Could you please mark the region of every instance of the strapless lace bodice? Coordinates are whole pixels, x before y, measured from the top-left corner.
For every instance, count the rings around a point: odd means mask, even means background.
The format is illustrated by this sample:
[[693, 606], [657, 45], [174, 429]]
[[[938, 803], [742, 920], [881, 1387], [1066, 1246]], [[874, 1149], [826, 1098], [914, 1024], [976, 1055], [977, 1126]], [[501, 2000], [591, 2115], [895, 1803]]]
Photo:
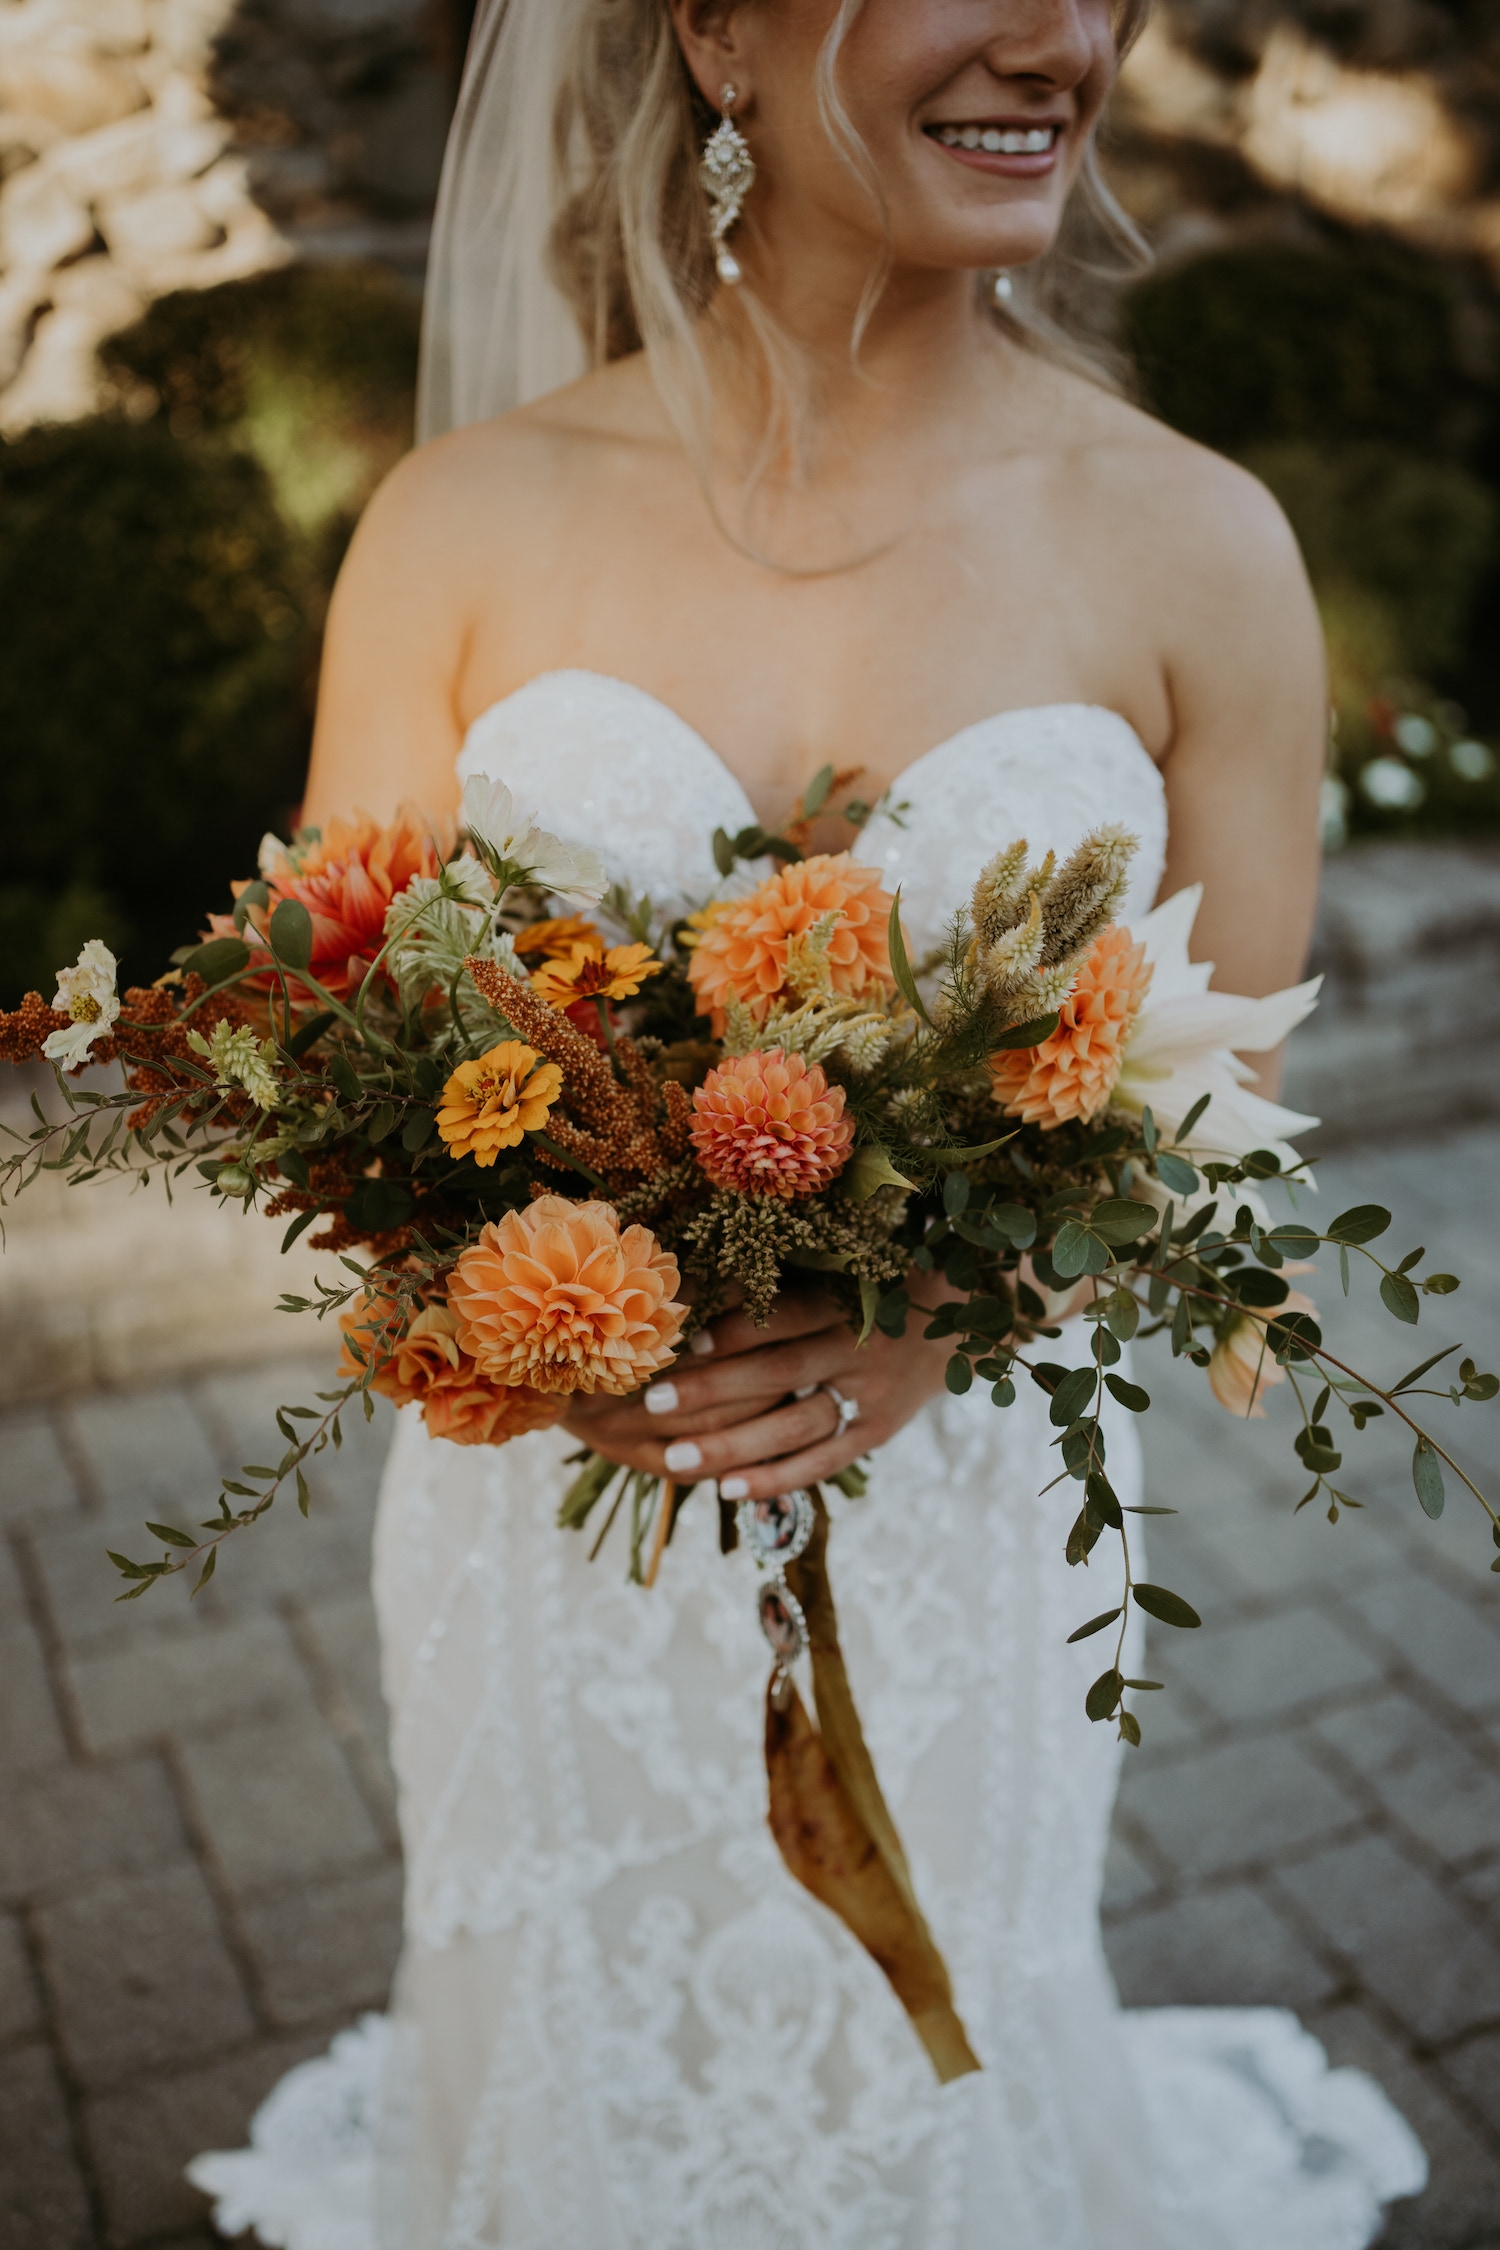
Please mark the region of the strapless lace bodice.
[[[1149, 909], [1161, 874], [1167, 836], [1161, 776], [1131, 725], [1112, 711], [1088, 704], [1060, 704], [988, 716], [923, 754], [901, 774], [857, 840], [854, 856], [885, 871], [888, 890], [900, 885], [908, 937], [923, 952], [938, 942], [986, 858], [1018, 836], [1061, 855], [1101, 820], [1121, 820], [1141, 838], [1123, 918], [1135, 919]], [[463, 780], [478, 772], [503, 781], [563, 842], [602, 848], [611, 877], [666, 909], [696, 904], [724, 887], [714, 868], [710, 838], [718, 826], [733, 834], [756, 819], [745, 791], [708, 742], [666, 705], [636, 686], [588, 671], [544, 673], [482, 714], [469, 730], [458, 764]]]
[[[1277, 2010], [1119, 2012], [1099, 1941], [1097, 1906], [1119, 1748], [1081, 1707], [1099, 1658], [1067, 1639], [1090, 1603], [1062, 1552], [1076, 1497], [1058, 1490], [1045, 1398], [1028, 1384], [1008, 1411], [944, 1393], [875, 1454], [866, 1498], [836, 1503], [830, 1561], [847, 1654], [868, 1737], [983, 2071], [940, 2091], [880, 1970], [784, 1869], [767, 1830], [760, 1714], [766, 1667], [747, 1556], [722, 1557], [708, 1493], [685, 1508], [658, 1585], [648, 1594], [555, 1525], [571, 1438], [539, 1431], [497, 1450], [444, 1445], [403, 1411], [381, 1496], [374, 1577], [406, 1862], [405, 1949], [393, 2007], [287, 2078], [255, 2120], [250, 2150], [199, 2158], [192, 2176], [219, 2198], [218, 2223], [292, 2250], [1360, 2250], [1378, 2228], [1380, 2201], [1421, 2185], [1422, 2152], [1372, 2083], [1325, 2067], [1318, 2045]], [[915, 760], [855, 846], [900, 889], [911, 942], [928, 950], [992, 853], [1016, 837], [1063, 853], [1105, 818], [1140, 837], [1127, 919], [1149, 907], [1164, 861], [1162, 780], [1132, 729], [1111, 711], [1066, 704], [987, 717]], [[567, 842], [603, 848], [612, 878], [674, 910], [718, 890], [709, 837], [752, 820], [746, 795], [707, 741], [648, 693], [576, 670], [543, 675], [484, 714], [468, 733], [460, 772], [495, 776]], [[1141, 1499], [1132, 1417], [1107, 1403], [1110, 1475], [1127, 1505]]]

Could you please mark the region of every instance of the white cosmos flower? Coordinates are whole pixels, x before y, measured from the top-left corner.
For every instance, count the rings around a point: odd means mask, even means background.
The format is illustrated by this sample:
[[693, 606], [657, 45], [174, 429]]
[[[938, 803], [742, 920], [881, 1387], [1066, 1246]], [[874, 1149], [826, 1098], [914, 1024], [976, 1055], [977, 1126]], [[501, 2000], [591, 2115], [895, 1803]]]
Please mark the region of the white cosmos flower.
[[1203, 887], [1198, 884], [1177, 893], [1149, 915], [1132, 934], [1144, 942], [1153, 978], [1125, 1045], [1124, 1062], [1110, 1100], [1137, 1115], [1148, 1105], [1164, 1138], [1171, 1138], [1204, 1092], [1212, 1096], [1185, 1149], [1197, 1160], [1235, 1160], [1258, 1148], [1275, 1150], [1286, 1167], [1297, 1160], [1288, 1136], [1315, 1128], [1320, 1120], [1270, 1102], [1247, 1089], [1253, 1073], [1239, 1055], [1271, 1050], [1314, 1009], [1321, 977], [1258, 999], [1207, 989], [1214, 964], [1189, 961], [1188, 946]]
[[510, 788], [484, 775], [474, 775], [465, 786], [462, 811], [463, 824], [477, 848], [497, 870], [503, 865], [507, 881], [529, 883], [548, 891], [597, 902], [608, 882], [601, 855], [585, 847], [567, 847], [559, 838], [537, 827], [531, 815], [518, 815]]
[[87, 1062], [93, 1043], [110, 1031], [120, 1012], [116, 988], [118, 965], [114, 954], [98, 939], [86, 941], [75, 966], [59, 970], [52, 1008], [68, 1013], [71, 1022], [48, 1036], [41, 1050], [46, 1057], [70, 1069]]

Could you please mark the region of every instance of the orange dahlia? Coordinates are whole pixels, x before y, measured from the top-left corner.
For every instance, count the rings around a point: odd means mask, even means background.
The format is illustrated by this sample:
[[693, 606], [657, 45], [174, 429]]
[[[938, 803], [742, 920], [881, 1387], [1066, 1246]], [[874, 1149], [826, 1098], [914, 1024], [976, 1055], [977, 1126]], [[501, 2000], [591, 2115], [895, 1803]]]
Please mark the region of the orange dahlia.
[[[563, 1401], [523, 1386], [508, 1386], [481, 1375], [457, 1341], [457, 1320], [448, 1305], [424, 1305], [395, 1345], [379, 1346], [381, 1330], [396, 1311], [393, 1298], [365, 1293], [340, 1321], [347, 1338], [353, 1336], [367, 1356], [373, 1349], [386, 1348], [391, 1354], [373, 1377], [373, 1388], [399, 1405], [420, 1403], [425, 1425], [436, 1436], [461, 1444], [496, 1444], [557, 1421], [564, 1410]], [[343, 1374], [359, 1373], [361, 1363], [346, 1349], [340, 1366]]]
[[788, 863], [745, 899], [729, 902], [715, 914], [693, 948], [687, 970], [702, 1012], [710, 1016], [715, 1037], [724, 1035], [727, 1001], [739, 1000], [759, 1024], [787, 990], [788, 945], [832, 911], [839, 916], [825, 955], [835, 994], [859, 999], [874, 987], [883, 993], [894, 989], [887, 946], [887, 923], [892, 901], [881, 888], [879, 872], [855, 863], [847, 852]]
[[670, 1362], [688, 1308], [674, 1297], [680, 1275], [676, 1261], [640, 1224], [622, 1228], [613, 1207], [598, 1201], [577, 1203], [546, 1195], [490, 1225], [461, 1254], [449, 1283], [449, 1302], [458, 1319], [458, 1341], [483, 1374], [505, 1384], [528, 1384], [542, 1392], [602, 1391], [616, 1396], [632, 1392]]
[[[319, 840], [305, 847], [280, 847], [265, 874], [271, 897], [255, 910], [254, 923], [263, 931], [276, 907], [286, 899], [298, 899], [312, 916], [313, 942], [309, 971], [326, 990], [345, 1000], [357, 989], [384, 942], [384, 921], [390, 902], [418, 876], [436, 876], [451, 838], [451, 825], [438, 827], [411, 804], [402, 804], [394, 822], [384, 828], [366, 813], [357, 813], [353, 822], [333, 818]], [[237, 935], [231, 916], [211, 916], [211, 935]], [[237, 898], [249, 885], [239, 882], [232, 886]]]
[[472, 1155], [478, 1167], [492, 1166], [501, 1150], [519, 1145], [525, 1133], [541, 1129], [560, 1091], [563, 1077], [561, 1069], [520, 1040], [505, 1040], [475, 1060], [460, 1064], [446, 1081], [437, 1118], [438, 1133], [453, 1156]]
[[724, 1060], [694, 1093], [691, 1133], [700, 1166], [716, 1186], [747, 1194], [771, 1194], [787, 1199], [813, 1194], [837, 1176], [849, 1158], [854, 1136], [854, 1122], [844, 1115], [844, 1088], [830, 1087], [820, 1066], [777, 1049]]
[[581, 1001], [593, 999], [617, 1000], [634, 996], [643, 981], [660, 972], [664, 964], [653, 956], [650, 946], [639, 943], [605, 949], [600, 939], [595, 937], [571, 941], [564, 951], [546, 960], [532, 975], [532, 988], [552, 1005], [567, 1011]]
[[1050, 1129], [1075, 1119], [1087, 1121], [1104, 1108], [1121, 1072], [1126, 1039], [1152, 979], [1143, 943], [1133, 941], [1127, 929], [1112, 925], [1100, 933], [1061, 1009], [1058, 1029], [1039, 1047], [999, 1052], [988, 1060], [995, 1098], [1008, 1114]]

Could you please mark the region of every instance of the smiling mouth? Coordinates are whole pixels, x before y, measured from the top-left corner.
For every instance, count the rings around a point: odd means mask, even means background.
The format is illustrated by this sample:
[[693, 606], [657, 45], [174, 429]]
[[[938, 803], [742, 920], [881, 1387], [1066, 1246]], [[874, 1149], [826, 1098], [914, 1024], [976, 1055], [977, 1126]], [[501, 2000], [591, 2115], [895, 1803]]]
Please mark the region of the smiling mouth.
[[933, 124], [925, 129], [929, 136], [947, 148], [991, 154], [1018, 156], [1037, 156], [1049, 154], [1055, 149], [1063, 130], [1059, 122], [1029, 127], [1004, 126], [976, 123]]

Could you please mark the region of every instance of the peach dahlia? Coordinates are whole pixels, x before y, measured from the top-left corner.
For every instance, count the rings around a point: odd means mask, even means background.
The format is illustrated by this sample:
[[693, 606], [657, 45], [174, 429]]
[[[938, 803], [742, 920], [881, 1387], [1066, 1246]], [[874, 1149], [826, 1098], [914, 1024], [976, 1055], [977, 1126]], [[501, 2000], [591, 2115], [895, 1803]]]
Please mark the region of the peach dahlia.
[[830, 1087], [821, 1067], [779, 1049], [724, 1060], [694, 1093], [691, 1134], [699, 1164], [716, 1186], [742, 1193], [775, 1195], [786, 1199], [813, 1194], [837, 1176], [848, 1160], [854, 1137], [854, 1122], [844, 1114], [844, 1088]]
[[727, 1001], [738, 1000], [760, 1024], [787, 989], [788, 946], [832, 911], [839, 915], [825, 956], [836, 996], [855, 998], [894, 990], [887, 944], [887, 923], [892, 901], [882, 890], [879, 872], [855, 862], [847, 852], [788, 863], [746, 898], [717, 905], [692, 951], [687, 971], [702, 1013], [709, 1014], [715, 1037], [724, 1035]]
[[1088, 1121], [1105, 1107], [1122, 1070], [1126, 1042], [1152, 978], [1144, 944], [1133, 940], [1128, 929], [1113, 924], [1100, 933], [1061, 1008], [1058, 1029], [1039, 1047], [998, 1052], [988, 1062], [995, 1098], [1007, 1114], [1050, 1129], [1073, 1120]]
[[688, 1309], [676, 1299], [678, 1263], [643, 1225], [622, 1226], [612, 1206], [596, 1201], [575, 1203], [558, 1196], [545, 1195], [491, 1224], [461, 1254], [449, 1282], [449, 1302], [458, 1320], [458, 1341], [483, 1373], [505, 1384], [527, 1384], [543, 1392], [601, 1391], [618, 1396], [633, 1391], [670, 1362]]
[[[430, 1304], [421, 1308], [395, 1345], [380, 1345], [381, 1332], [396, 1310], [393, 1298], [365, 1293], [342, 1317], [340, 1326], [367, 1356], [376, 1348], [388, 1349], [390, 1355], [374, 1375], [372, 1388], [398, 1405], [420, 1404], [424, 1423], [433, 1435], [460, 1444], [497, 1444], [555, 1422], [564, 1411], [563, 1400], [520, 1385], [507, 1386], [479, 1373], [472, 1357], [458, 1345], [456, 1317], [446, 1304]], [[358, 1373], [361, 1364], [346, 1348], [340, 1370], [346, 1374]]]

